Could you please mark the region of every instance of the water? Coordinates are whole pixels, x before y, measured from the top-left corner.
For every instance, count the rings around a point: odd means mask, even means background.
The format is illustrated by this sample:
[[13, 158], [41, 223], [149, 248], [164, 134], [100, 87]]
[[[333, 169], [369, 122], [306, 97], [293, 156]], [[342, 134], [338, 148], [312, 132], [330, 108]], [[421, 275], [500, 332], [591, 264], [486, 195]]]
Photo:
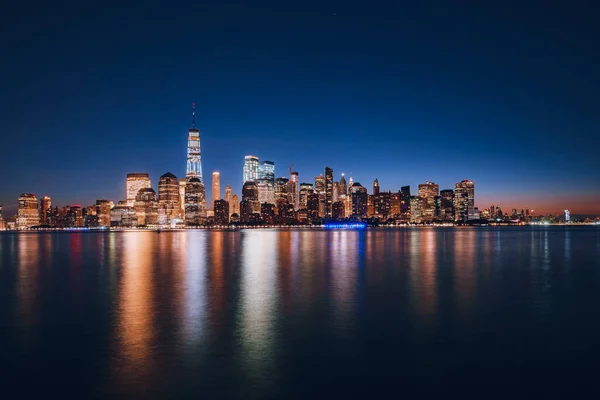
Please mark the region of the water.
[[21, 398], [58, 393], [70, 398], [356, 398], [392, 398], [434, 395], [453, 397], [477, 394], [483, 398], [512, 396], [534, 398], [550, 395], [581, 397], [597, 390], [594, 383], [600, 366], [600, 229], [593, 227], [526, 227], [518, 228], [427, 228], [353, 231], [281, 230], [75, 233], [5, 233], [0, 235], [0, 380], [4, 393], [18, 393]]

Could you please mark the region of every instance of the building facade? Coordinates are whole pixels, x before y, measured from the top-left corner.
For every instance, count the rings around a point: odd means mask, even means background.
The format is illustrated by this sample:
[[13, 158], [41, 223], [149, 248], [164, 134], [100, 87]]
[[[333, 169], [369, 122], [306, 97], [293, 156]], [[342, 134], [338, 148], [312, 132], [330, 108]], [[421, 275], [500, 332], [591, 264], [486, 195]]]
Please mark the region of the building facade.
[[126, 199], [129, 206], [133, 207], [135, 203], [138, 192], [141, 189], [147, 188], [151, 188], [151, 182], [148, 173], [128, 173], [126, 180]]

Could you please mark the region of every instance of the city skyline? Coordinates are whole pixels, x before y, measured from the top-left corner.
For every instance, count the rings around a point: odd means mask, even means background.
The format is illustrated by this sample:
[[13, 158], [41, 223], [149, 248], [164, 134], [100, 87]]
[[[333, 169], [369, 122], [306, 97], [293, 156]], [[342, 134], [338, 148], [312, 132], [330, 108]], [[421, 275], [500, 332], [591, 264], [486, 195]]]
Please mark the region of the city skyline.
[[[521, 7], [518, 12], [503, 6], [466, 9], [438, 2], [427, 5], [391, 5], [367, 12], [358, 4], [307, 6], [300, 12], [290, 5], [275, 3], [254, 8], [243, 4], [205, 4], [199, 1], [186, 12], [169, 10], [159, 37], [152, 29], [152, 7], [94, 10], [96, 29], [91, 29], [90, 12], [61, 5], [37, 14], [20, 5], [9, 11], [7, 25], [15, 45], [9, 48], [1, 70], [8, 80], [0, 109], [0, 131], [4, 133], [0, 169], [11, 172], [0, 190], [0, 201], [7, 215], [16, 211], [16, 199], [23, 191], [52, 197], [54, 204], [91, 204], [100, 198], [122, 199], [121, 178], [131, 172], [148, 172], [155, 189], [159, 177], [168, 171], [182, 178], [186, 171], [181, 161], [190, 126], [189, 105], [195, 100], [207, 199], [211, 199], [210, 173], [218, 169], [222, 185], [231, 184], [235, 193], [241, 194], [240, 171], [244, 156], [251, 154], [276, 163], [276, 177], [287, 176], [287, 166], [295, 164], [300, 183], [323, 172], [325, 166], [365, 184], [378, 177], [382, 191], [416, 186], [426, 180], [438, 183], [441, 191], [466, 178], [477, 184], [477, 202], [480, 207], [498, 204], [506, 209], [530, 207], [541, 213], [560, 213], [567, 207], [575, 214], [600, 214], [600, 160], [593, 154], [599, 143], [596, 63], [592, 48], [598, 38], [592, 13], [583, 16], [571, 9]], [[52, 19], [60, 19], [64, 29], [47, 35], [45, 29]]]

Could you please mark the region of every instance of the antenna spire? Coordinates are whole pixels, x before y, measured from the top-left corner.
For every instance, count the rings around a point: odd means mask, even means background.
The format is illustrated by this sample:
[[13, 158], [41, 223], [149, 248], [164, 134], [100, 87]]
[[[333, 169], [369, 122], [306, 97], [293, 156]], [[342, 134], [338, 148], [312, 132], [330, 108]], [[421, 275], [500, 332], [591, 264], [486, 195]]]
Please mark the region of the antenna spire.
[[193, 101], [192, 106], [192, 128], [195, 128], [195, 104]]

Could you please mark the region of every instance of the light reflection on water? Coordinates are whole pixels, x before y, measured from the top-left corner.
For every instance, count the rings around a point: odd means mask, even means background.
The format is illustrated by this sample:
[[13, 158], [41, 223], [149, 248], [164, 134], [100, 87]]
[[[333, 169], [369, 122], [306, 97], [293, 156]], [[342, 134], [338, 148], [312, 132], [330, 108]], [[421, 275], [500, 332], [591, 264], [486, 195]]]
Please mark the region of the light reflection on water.
[[[94, 381], [100, 395], [158, 393], [180, 398], [199, 393], [213, 398], [218, 393], [237, 398], [292, 396], [318, 381], [323, 391], [339, 387], [334, 379], [351, 374], [356, 384], [400, 370], [404, 385], [421, 382], [431, 373], [440, 378], [468, 365], [472, 375], [507, 361], [507, 353], [519, 355], [522, 365], [534, 365], [537, 357], [565, 362], [571, 355], [593, 346], [590, 338], [600, 334], [596, 304], [600, 303], [600, 234], [593, 229], [541, 229], [474, 229], [468, 228], [341, 231], [280, 230], [144, 232], [0, 235], [0, 282], [3, 290], [0, 311], [5, 328], [6, 360], [4, 374], [26, 373], [30, 360], [53, 346], [68, 349], [72, 340], [80, 349], [89, 343], [92, 360], [82, 356], [83, 370], [72, 370]], [[67, 321], [76, 321], [87, 330], [71, 331]]]

